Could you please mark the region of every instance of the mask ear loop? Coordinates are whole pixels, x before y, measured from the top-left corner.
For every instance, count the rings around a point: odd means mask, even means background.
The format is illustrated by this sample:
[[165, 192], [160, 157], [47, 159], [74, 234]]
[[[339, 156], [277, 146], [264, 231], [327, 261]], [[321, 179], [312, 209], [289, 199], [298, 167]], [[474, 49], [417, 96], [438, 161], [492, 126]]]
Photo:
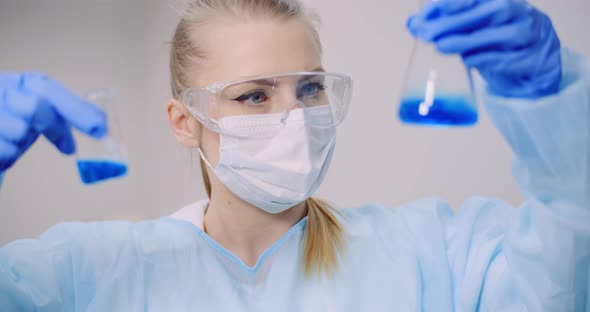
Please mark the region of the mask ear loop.
[[204, 154], [201, 148], [199, 147], [197, 148], [201, 158], [205, 163], [211, 170], [215, 171], [215, 170], [208, 160], [207, 159]]

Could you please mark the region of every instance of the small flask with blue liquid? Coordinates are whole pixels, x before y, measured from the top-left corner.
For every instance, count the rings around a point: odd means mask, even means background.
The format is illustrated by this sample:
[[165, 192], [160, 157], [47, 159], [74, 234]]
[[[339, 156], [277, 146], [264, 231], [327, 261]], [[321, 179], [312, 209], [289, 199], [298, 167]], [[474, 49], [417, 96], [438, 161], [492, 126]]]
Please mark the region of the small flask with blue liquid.
[[97, 89], [89, 92], [83, 97], [88, 101], [100, 107], [106, 113], [108, 133], [102, 138], [97, 139], [78, 133], [75, 134], [76, 146], [77, 152], [76, 159], [78, 171], [82, 182], [87, 185], [125, 176], [128, 170], [123, 141], [115, 109], [112, 104], [114, 97], [113, 91], [107, 89]]
[[460, 57], [455, 55], [442, 55], [431, 45], [427, 45], [416, 38], [406, 74], [405, 84], [400, 102], [399, 117], [402, 122], [415, 125], [440, 127], [457, 126], [472, 126], [478, 122], [478, 114], [473, 89], [473, 82], [470, 68], [465, 67]]

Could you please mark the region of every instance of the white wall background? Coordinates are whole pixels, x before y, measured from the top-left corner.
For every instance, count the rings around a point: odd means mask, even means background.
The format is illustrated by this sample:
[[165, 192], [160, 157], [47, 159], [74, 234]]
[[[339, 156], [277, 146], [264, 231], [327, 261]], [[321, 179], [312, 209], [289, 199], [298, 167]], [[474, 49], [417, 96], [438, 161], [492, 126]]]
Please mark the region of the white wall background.
[[[77, 92], [99, 87], [113, 87], [119, 91], [118, 107], [129, 154], [130, 174], [124, 179], [88, 187], [79, 182], [74, 158], [61, 156], [54, 147], [42, 139], [7, 173], [0, 195], [0, 245], [19, 238], [34, 237], [55, 223], [73, 220], [145, 219], [169, 214], [190, 202], [205, 197], [197, 162], [191, 158], [191, 153], [176, 144], [166, 123], [165, 104], [169, 97], [168, 44], [178, 16], [169, 3], [180, 0], [121, 1], [113, 0], [78, 1], [74, 0], [37, 1], [33, 0], [0, 0], [0, 71], [44, 71]], [[349, 116], [340, 129], [337, 149], [330, 172], [318, 194], [344, 208], [374, 202], [396, 205], [426, 196], [442, 196], [456, 207], [467, 197], [475, 194], [498, 197], [516, 205], [523, 199], [509, 173], [510, 151], [484, 114], [480, 123], [474, 128], [445, 131], [404, 126], [397, 120], [397, 103], [412, 42], [404, 27], [407, 16], [418, 8], [417, 1], [365, 0], [307, 0], [323, 17], [322, 33], [325, 52], [324, 65], [328, 70], [349, 73], [355, 80], [353, 103]], [[551, 15], [563, 43], [590, 57], [590, 41], [588, 36], [590, 4], [587, 0], [532, 1]]]

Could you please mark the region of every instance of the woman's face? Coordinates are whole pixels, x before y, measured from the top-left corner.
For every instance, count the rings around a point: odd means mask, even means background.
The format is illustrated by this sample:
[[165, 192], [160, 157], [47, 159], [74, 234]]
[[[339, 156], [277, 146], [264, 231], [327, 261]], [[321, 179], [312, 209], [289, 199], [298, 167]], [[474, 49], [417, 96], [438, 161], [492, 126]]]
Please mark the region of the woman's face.
[[[254, 76], [297, 71], [315, 71], [321, 68], [321, 52], [310, 28], [303, 22], [299, 20], [281, 21], [274, 19], [254, 19], [242, 21], [231, 20], [230, 18], [219, 17], [211, 20], [194, 32], [195, 38], [199, 38], [198, 43], [205, 55], [205, 60], [199, 64], [195, 79], [196, 87], [203, 87], [216, 82], [232, 81]], [[212, 166], [216, 166], [219, 159], [219, 135], [201, 126], [199, 144]]]

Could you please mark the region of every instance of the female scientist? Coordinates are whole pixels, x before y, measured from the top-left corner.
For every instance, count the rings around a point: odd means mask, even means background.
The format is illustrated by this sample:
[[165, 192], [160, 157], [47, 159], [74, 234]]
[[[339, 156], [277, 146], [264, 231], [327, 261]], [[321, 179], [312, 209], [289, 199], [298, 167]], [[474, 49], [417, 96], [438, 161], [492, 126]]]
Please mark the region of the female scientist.
[[[460, 54], [466, 65], [477, 69], [483, 78], [482, 96], [491, 117], [515, 153], [514, 175], [528, 199], [518, 210], [494, 199], [470, 198], [454, 216], [447, 203], [429, 198], [395, 209], [372, 205], [338, 212], [313, 196], [329, 167], [335, 144], [335, 127], [341, 122], [350, 100], [351, 82], [348, 76], [327, 72], [322, 68], [321, 47], [314, 16], [295, 0], [196, 0], [188, 7], [177, 26], [172, 42], [170, 63], [173, 99], [167, 104], [168, 120], [178, 143], [200, 151], [204, 178], [209, 197], [162, 219], [136, 223], [122, 222], [69, 223], [55, 226], [35, 240], [19, 240], [0, 249], [0, 311], [588, 311], [590, 296], [590, 68], [583, 58], [562, 48], [548, 17], [522, 0], [442, 0], [433, 2], [407, 22], [412, 35], [434, 44], [443, 53]], [[0, 79], [0, 169], [5, 170], [42, 134], [66, 154], [74, 151], [70, 125], [98, 138], [105, 133], [104, 114], [83, 102], [56, 82], [40, 74], [3, 74]]]

